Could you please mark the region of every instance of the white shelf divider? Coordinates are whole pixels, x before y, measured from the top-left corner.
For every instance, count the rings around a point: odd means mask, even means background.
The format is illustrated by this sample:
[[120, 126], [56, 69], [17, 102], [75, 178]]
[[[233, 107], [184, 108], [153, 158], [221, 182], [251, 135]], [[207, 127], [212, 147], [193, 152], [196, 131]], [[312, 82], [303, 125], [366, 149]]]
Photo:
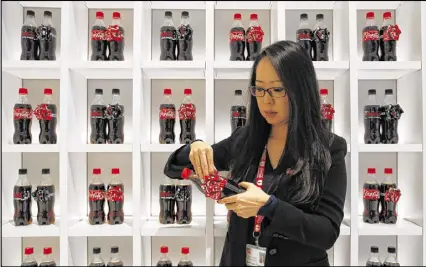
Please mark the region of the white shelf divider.
[[[422, 33], [421, 39], [422, 49], [422, 71], [421, 75], [422, 83], [422, 105], [423, 109], [422, 111], [423, 117], [422, 115], [423, 120], [422, 124], [423, 136], [423, 145], [426, 145], [426, 115], [425, 117], [426, 111], [426, 66], [425, 68], [426, 60], [426, 35]], [[423, 202], [422, 200], [423, 208], [423, 229], [426, 229], [426, 181], [426, 149], [423, 150], [422, 164], [423, 168], [422, 172], [423, 176]], [[424, 31], [426, 30], [426, 4], [423, 0], [421, 3], [421, 26], [422, 24], [421, 30]], [[423, 238], [422, 242], [423, 248], [423, 265], [426, 265], [426, 236], [423, 230]]]
[[117, 225], [110, 225], [107, 223], [100, 225], [90, 225], [87, 218], [82, 219], [77, 221], [74, 225], [71, 225], [68, 229], [68, 235], [72, 237], [100, 236], [134, 236], [133, 229], [133, 222], [134, 222], [133, 218], [125, 216], [124, 223]]
[[3, 231], [2, 237], [42, 237], [46, 236], [51, 237], [60, 237], [60, 219], [58, 218], [55, 219], [55, 223], [52, 225], [38, 225], [36, 217], [34, 217], [32, 225], [24, 226], [15, 226], [12, 221], [2, 222], [2, 233]]

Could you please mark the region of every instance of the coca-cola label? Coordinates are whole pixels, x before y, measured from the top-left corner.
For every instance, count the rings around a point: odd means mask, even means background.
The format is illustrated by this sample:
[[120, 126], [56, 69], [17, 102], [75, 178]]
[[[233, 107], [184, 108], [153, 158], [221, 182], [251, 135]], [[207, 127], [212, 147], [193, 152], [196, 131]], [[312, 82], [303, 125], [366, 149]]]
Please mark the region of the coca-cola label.
[[327, 120], [332, 120], [334, 116], [335, 111], [331, 104], [324, 104], [322, 105], [321, 106], [321, 113], [323, 118]]
[[26, 189], [24, 187], [24, 189], [20, 191], [14, 192], [13, 197], [16, 200], [25, 201], [29, 199], [30, 199], [31, 195], [31, 190], [30, 188]]
[[246, 118], [246, 113], [243, 111], [231, 111], [231, 115], [233, 119], [237, 119], [244, 118], [242, 119]]
[[32, 109], [24, 108], [15, 108], [14, 111], [14, 119], [18, 119], [16, 120], [23, 119], [30, 119], [31, 121], [33, 113]]
[[364, 43], [366, 41], [372, 41], [379, 40], [379, 31], [377, 30], [366, 30], [364, 31], [363, 32], [363, 39]]
[[263, 40], [264, 33], [261, 27], [259, 26], [255, 26], [257, 27], [250, 27], [247, 33], [247, 42], [249, 43], [256, 42], [261, 43]]
[[[53, 198], [55, 195], [55, 193], [50, 191], [48, 187], [39, 187], [33, 193], [33, 198], [34, 198], [36, 202], [46, 202]], [[50, 185], [49, 187], [51, 187]]]
[[175, 199], [175, 193], [172, 191], [161, 191], [160, 194], [160, 199]]
[[380, 112], [378, 111], [365, 111], [364, 114], [365, 119], [375, 119], [380, 118]]
[[41, 104], [37, 106], [33, 113], [38, 120], [52, 120], [52, 118], [56, 117], [56, 114], [51, 111], [48, 107], [47, 104]]
[[161, 31], [160, 36], [161, 39], [167, 39], [176, 40], [176, 33], [172, 31], [168, 31], [170, 30], [166, 31]]
[[25, 39], [29, 39], [32, 40], [36, 39], [36, 35], [34, 31], [24, 31], [22, 32], [21, 33], [21, 38]]
[[363, 191], [363, 199], [368, 200], [378, 200], [380, 196], [380, 191], [377, 189], [372, 189], [364, 188]]
[[111, 185], [107, 191], [106, 196], [106, 198], [108, 201], [119, 202], [123, 201], [124, 197], [123, 192], [121, 185]]
[[102, 190], [89, 190], [89, 201], [96, 201], [103, 200], [105, 197], [105, 192]]
[[330, 32], [325, 28], [317, 28], [313, 33], [313, 39], [317, 42], [327, 42], [329, 38]]
[[300, 41], [311, 41], [312, 36], [311, 35], [309, 32], [300, 32], [302, 33], [298, 33], [296, 36], [297, 40]]
[[180, 25], [177, 31], [177, 38], [181, 40], [184, 40], [186, 38], [190, 35], [192, 30], [190, 26], [188, 25]]
[[397, 203], [399, 201], [401, 194], [401, 193], [400, 189], [395, 188], [391, 187], [390, 189], [385, 192], [384, 198], [385, 202], [390, 202]]
[[160, 111], [159, 115], [160, 119], [164, 120], [165, 119], [170, 119], [174, 120], [176, 116], [176, 112], [175, 109], [169, 108], [161, 108]]
[[395, 41], [399, 40], [399, 37], [401, 33], [401, 31], [398, 25], [389, 25], [386, 30], [386, 31], [383, 32], [383, 36], [382, 37], [384, 41], [388, 41], [395, 40]]
[[104, 118], [105, 115], [104, 112], [103, 112], [100, 110], [94, 110], [96, 111], [91, 111], [91, 118]]
[[122, 41], [124, 37], [123, 33], [118, 25], [110, 25], [105, 32], [105, 40], [110, 41], [120, 42]]
[[177, 186], [176, 188], [176, 192], [175, 197], [177, 201], [189, 201], [191, 200], [191, 196], [190, 189], [186, 187], [181, 187]]
[[232, 42], [245, 41], [245, 32], [241, 30], [232, 30], [229, 34], [229, 41]]
[[180, 120], [184, 120], [188, 119], [195, 120], [196, 118], [196, 109], [194, 105], [192, 104], [182, 104], [180, 107], [179, 112], [179, 116]]
[[101, 40], [105, 40], [105, 30], [92, 30], [91, 39], [92, 40], [100, 41]]

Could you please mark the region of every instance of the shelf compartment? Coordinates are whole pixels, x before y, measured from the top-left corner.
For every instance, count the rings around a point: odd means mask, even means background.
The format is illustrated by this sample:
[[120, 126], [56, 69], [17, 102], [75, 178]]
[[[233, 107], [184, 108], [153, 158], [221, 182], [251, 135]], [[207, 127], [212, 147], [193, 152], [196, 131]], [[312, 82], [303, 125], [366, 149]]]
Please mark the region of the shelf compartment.
[[85, 1], [85, 4], [88, 9], [133, 9], [134, 7], [134, 2], [132, 1], [120, 1], [119, 4], [117, 2], [101, 1]]
[[35, 8], [33, 7], [40, 8], [61, 8], [62, 6], [62, 2], [64, 1], [18, 1], [18, 2], [22, 7], [26, 7]]
[[81, 152], [85, 153], [104, 152], [117, 152], [115, 153], [124, 152], [132, 152], [133, 149], [132, 144], [85, 144], [87, 145], [74, 146], [70, 146], [69, 148], [69, 152]]
[[378, 152], [376, 153], [385, 152], [422, 152], [422, 144], [359, 144], [359, 152]]
[[247, 10], [251, 9], [256, 10], [260, 10], [271, 9], [271, 1], [261, 1], [245, 2], [243, 6], [242, 7], [241, 2], [237, 1], [216, 1], [215, 8], [216, 9], [229, 9], [240, 10], [242, 9]]
[[102, 225], [90, 225], [87, 217], [78, 221], [74, 225], [69, 226], [68, 231], [68, 235], [76, 237], [77, 236], [85, 236], [83, 237], [90, 236], [133, 236], [133, 218], [131, 217], [125, 216], [124, 223], [119, 225], [110, 225], [106, 223]]
[[338, 1], [289, 1], [285, 2], [285, 9], [288, 10], [330, 10], [334, 9], [337, 2]]
[[184, 144], [142, 144], [141, 147], [141, 152], [173, 152], [180, 148]]
[[396, 235], [405, 236], [415, 235], [414, 236], [422, 235], [422, 227], [411, 221], [407, 219], [402, 218], [398, 218], [397, 224], [386, 224], [382, 223], [376, 224], [370, 224], [363, 222], [362, 215], [359, 218], [359, 236], [392, 236]]
[[206, 221], [206, 217], [193, 217], [191, 224], [187, 225], [174, 224], [170, 224], [164, 225], [159, 223], [158, 217], [150, 217], [150, 218], [142, 220], [141, 233], [142, 236], [201, 236], [205, 236]]
[[348, 70], [349, 70], [349, 62], [347, 61], [315, 61], [313, 62], [316, 72], [318, 81], [319, 80], [334, 80], [339, 77]]
[[71, 67], [71, 71], [72, 70], [81, 74], [87, 79], [132, 79], [133, 75], [133, 69], [132, 62], [126, 61], [86, 61]]
[[152, 9], [163, 9], [161, 10], [168, 9], [182, 9], [182, 7], [185, 7], [185, 11], [186, 10], [205, 9], [206, 7], [205, 1], [150, 1], [151, 10]]
[[205, 61], [148, 61], [150, 62], [143, 63], [142, 66], [143, 73], [147, 75], [151, 79], [205, 79]]
[[58, 61], [5, 61], [2, 67], [2, 70], [16, 77], [23, 79], [60, 79], [60, 69], [61, 63]]
[[2, 150], [2, 152], [21, 153], [28, 153], [26, 152], [33, 153], [41, 153], [45, 152], [46, 153], [55, 152], [59, 152], [60, 149], [59, 144], [4, 144]]
[[56, 236], [60, 236], [60, 222], [59, 218], [55, 218], [55, 223], [52, 225], [38, 225], [36, 217], [34, 217], [32, 225], [22, 226], [14, 226], [12, 221], [2, 222], [2, 237], [37, 237]]
[[215, 79], [250, 79], [250, 75], [253, 63], [252, 61], [221, 61], [217, 62], [214, 62], [215, 75]]
[[383, 62], [377, 61], [375, 62], [360, 62], [358, 67], [359, 75], [359, 79], [364, 80], [383, 80], [381, 79], [389, 80], [398, 79], [404, 76], [413, 72], [421, 69], [421, 61], [395, 61]]

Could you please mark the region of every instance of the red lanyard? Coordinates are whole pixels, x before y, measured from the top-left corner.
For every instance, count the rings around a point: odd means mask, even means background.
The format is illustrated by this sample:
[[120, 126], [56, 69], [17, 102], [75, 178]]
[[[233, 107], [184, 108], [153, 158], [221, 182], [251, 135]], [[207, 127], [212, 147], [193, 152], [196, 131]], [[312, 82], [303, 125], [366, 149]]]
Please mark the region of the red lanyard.
[[[262, 189], [264, 177], [266, 158], [267, 147], [265, 146], [262, 156], [259, 163], [255, 184], [258, 187]], [[253, 236], [256, 240], [256, 244], [258, 247], [258, 240], [260, 236], [261, 232], [261, 224], [264, 218], [263, 216], [257, 215], [255, 218], [255, 223], [254, 227]]]

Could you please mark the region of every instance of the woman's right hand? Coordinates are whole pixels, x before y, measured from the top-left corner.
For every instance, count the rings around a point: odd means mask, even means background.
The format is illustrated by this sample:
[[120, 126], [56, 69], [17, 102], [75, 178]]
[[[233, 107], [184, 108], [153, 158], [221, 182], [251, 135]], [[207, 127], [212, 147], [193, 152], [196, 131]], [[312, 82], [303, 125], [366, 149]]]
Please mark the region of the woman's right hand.
[[195, 141], [190, 146], [190, 151], [189, 158], [192, 164], [197, 175], [200, 179], [210, 175], [214, 174], [216, 169], [214, 165], [213, 156], [213, 150], [211, 146], [204, 142], [200, 141]]

